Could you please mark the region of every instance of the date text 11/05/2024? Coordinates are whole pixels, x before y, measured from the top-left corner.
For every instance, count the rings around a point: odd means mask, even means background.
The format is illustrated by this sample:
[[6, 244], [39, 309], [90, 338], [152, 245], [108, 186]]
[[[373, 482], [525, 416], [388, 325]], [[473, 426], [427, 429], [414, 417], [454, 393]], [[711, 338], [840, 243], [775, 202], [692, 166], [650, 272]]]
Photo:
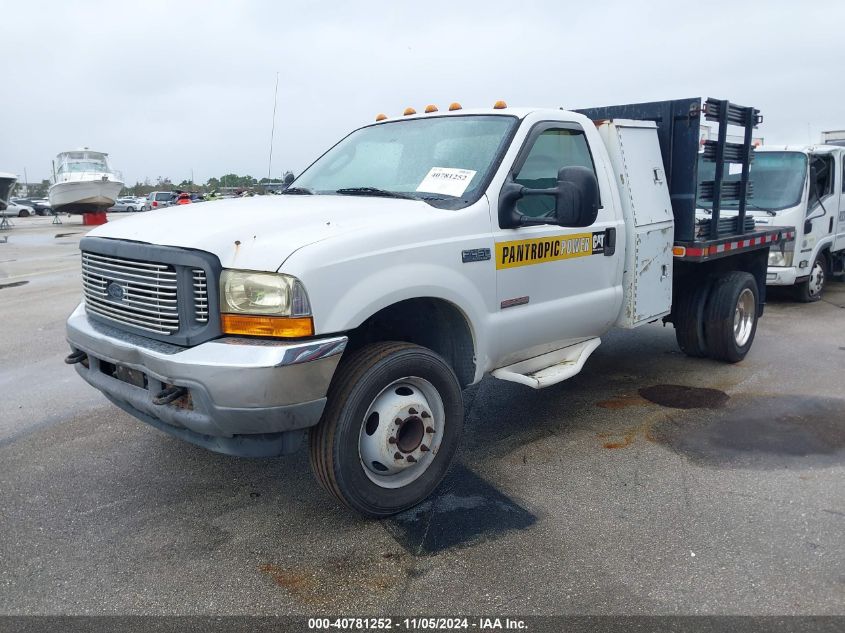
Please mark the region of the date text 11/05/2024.
[[480, 617], [476, 618], [458, 617], [454, 618], [442, 617], [396, 618], [389, 617], [380, 618], [352, 617], [348, 618], [308, 618], [308, 630], [347, 631], [410, 630], [471, 630], [483, 633], [490, 631], [507, 630], [528, 630], [527, 624], [523, 619], [514, 618]]

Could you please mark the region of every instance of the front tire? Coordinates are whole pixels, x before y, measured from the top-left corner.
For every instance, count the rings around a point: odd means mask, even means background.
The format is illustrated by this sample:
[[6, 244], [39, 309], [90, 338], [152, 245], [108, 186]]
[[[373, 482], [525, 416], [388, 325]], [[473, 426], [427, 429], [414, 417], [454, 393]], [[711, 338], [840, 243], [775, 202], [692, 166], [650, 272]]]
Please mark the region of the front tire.
[[134, 207], [130, 207], [132, 206], [126, 208], [126, 211], [131, 213], [135, 211]]
[[758, 304], [759, 290], [754, 276], [746, 272], [735, 271], [723, 275], [715, 280], [706, 306], [704, 327], [708, 353], [711, 358], [732, 363], [741, 361], [751, 348], [756, 332], [758, 317]]
[[379, 342], [364, 347], [343, 360], [338, 368], [329, 391], [327, 405], [320, 423], [310, 431], [310, 459], [312, 468], [319, 483], [342, 503], [364, 515], [377, 518], [389, 516], [420, 503], [436, 488], [447, 472], [458, 445], [463, 425], [463, 409], [460, 385], [451, 367], [438, 355], [427, 348], [400, 342]]
[[23, 218], [29, 217], [30, 215], [29, 211], [28, 211], [24, 209], [19, 212], [18, 217]]
[[823, 253], [819, 253], [815, 259], [808, 279], [795, 286], [795, 297], [797, 301], [804, 303], [814, 302], [820, 300], [824, 289], [828, 274], [827, 261]]

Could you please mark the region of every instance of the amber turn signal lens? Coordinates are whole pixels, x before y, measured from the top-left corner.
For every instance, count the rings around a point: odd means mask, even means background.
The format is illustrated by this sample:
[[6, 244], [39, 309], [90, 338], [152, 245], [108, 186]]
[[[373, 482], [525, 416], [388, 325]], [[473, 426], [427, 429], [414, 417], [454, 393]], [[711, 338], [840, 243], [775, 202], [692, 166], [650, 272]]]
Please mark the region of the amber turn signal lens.
[[459, 103], [455, 102], [452, 102], [449, 107], [449, 111], [454, 111], [463, 109], [462, 108], [462, 107]]
[[269, 337], [294, 338], [310, 336], [314, 334], [313, 319], [309, 317], [279, 317], [231, 314], [221, 314], [221, 327], [224, 334], [230, 334]]
[[416, 114], [416, 113], [415, 109], [411, 107], [407, 107], [404, 111], [403, 113], [405, 116], [412, 115]]
[[495, 109], [505, 109], [507, 106], [506, 102], [502, 100], [497, 100], [499, 101], [496, 101], [493, 107]]
[[387, 117], [385, 114], [381, 113], [377, 115], [375, 119], [377, 122], [382, 121], [387, 119]]

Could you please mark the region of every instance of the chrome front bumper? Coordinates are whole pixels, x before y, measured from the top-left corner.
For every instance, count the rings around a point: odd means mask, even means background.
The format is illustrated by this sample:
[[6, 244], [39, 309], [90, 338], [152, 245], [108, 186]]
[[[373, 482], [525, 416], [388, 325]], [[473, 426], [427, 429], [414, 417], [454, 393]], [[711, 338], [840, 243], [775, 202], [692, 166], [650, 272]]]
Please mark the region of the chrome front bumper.
[[[76, 365], [78, 373], [90, 384], [102, 392], [115, 404], [140, 419], [168, 433], [218, 452], [255, 456], [282, 454], [296, 448], [303, 430], [318, 423], [324, 409], [328, 387], [347, 342], [344, 336], [297, 342], [287, 342], [239, 338], [223, 338], [186, 348], [149, 339], [89, 320], [81, 303], [67, 321], [67, 339], [73, 351], [83, 351], [88, 357]], [[153, 402], [154, 395], [170, 385], [187, 388], [188, 395], [169, 404], [160, 405]], [[133, 381], [124, 380], [130, 373]]]

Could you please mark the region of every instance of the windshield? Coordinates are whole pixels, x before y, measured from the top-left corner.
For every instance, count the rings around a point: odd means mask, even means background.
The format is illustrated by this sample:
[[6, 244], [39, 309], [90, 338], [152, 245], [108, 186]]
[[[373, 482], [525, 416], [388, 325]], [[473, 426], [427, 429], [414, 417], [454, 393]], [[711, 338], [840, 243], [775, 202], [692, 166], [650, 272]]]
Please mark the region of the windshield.
[[[770, 152], [756, 152], [750, 170], [750, 179], [753, 184], [753, 195], [748, 198], [747, 206], [748, 210], [759, 210], [776, 211], [795, 206], [799, 203], [803, 192], [807, 168], [807, 157], [804, 153], [782, 151]], [[715, 163], [699, 160], [698, 182], [714, 180]], [[725, 165], [724, 181], [739, 181], [741, 174], [738, 170], [739, 165]], [[724, 200], [720, 207], [724, 209], [738, 209], [738, 200]], [[711, 201], [701, 202], [697, 206], [704, 208], [712, 207]]]
[[104, 155], [100, 153], [92, 153], [74, 152], [65, 155], [58, 168], [58, 172], [109, 172], [106, 160]]
[[465, 206], [479, 197], [483, 186], [518, 122], [515, 117], [492, 115], [467, 115], [404, 120], [371, 126], [355, 131], [332, 148], [303, 173], [291, 186], [292, 192], [323, 194], [339, 193], [366, 195], [393, 193], [437, 203], [446, 202], [448, 206]]

